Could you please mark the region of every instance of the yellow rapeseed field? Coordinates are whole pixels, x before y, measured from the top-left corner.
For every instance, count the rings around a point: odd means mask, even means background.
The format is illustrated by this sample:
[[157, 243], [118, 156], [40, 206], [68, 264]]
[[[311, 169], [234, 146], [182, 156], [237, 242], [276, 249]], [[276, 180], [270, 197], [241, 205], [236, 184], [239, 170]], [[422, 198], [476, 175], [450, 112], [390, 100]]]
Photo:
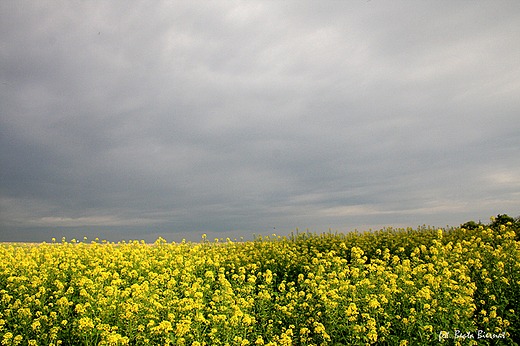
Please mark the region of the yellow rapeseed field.
[[0, 246], [0, 345], [273, 345], [515, 345], [520, 338], [520, 289], [520, 245], [517, 234], [506, 225], [497, 228], [479, 227], [474, 229], [454, 228], [437, 230], [424, 227], [415, 229], [384, 229], [377, 232], [338, 234], [299, 234], [286, 237], [273, 236], [255, 238], [253, 242], [211, 242], [203, 237], [201, 243], [167, 243], [161, 239], [151, 246], [137, 241], [120, 243], [64, 241], [32, 245], [14, 244]]

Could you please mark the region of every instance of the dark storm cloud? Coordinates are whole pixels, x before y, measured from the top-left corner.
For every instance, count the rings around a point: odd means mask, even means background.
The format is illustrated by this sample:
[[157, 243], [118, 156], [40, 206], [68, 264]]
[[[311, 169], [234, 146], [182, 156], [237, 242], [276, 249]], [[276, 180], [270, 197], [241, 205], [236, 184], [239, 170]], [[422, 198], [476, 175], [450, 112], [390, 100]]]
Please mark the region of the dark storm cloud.
[[6, 240], [48, 240], [54, 236], [152, 239], [158, 238], [198, 240], [201, 234], [230, 238], [274, 230], [280, 234], [299, 228], [347, 230], [423, 224], [452, 225], [501, 213], [519, 214], [520, 170], [517, 111], [520, 107], [519, 26], [520, 7], [512, 2], [454, 2], [449, 4], [375, 1], [366, 2], [264, 1], [232, 2], [94, 2], [2, 2], [1, 36], [0, 133], [0, 237]]

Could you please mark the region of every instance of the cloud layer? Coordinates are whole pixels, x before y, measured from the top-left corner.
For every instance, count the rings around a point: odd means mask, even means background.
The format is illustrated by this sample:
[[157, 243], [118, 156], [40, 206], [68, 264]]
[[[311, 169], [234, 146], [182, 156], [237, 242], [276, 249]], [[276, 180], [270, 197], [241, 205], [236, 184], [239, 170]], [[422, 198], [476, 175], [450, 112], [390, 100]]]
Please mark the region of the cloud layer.
[[122, 2], [114, 1], [2, 2], [0, 98], [0, 241], [47, 241], [53, 237], [97, 237], [111, 240], [136, 239], [199, 240], [202, 233], [217, 237], [249, 237], [253, 233], [286, 234], [298, 227], [320, 232], [430, 224], [443, 227], [502, 213], [520, 215], [520, 146], [518, 112], [520, 108], [520, 4], [479, 1], [444, 4], [381, 0], [338, 2], [292, 1], [208, 1]]

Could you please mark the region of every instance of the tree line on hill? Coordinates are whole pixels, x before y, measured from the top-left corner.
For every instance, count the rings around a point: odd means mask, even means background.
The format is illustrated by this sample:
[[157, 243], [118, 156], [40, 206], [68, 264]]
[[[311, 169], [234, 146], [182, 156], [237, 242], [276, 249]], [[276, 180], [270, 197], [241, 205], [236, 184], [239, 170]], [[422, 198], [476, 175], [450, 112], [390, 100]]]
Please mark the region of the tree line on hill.
[[517, 239], [520, 232], [520, 215], [515, 218], [511, 217], [506, 214], [498, 214], [497, 217], [492, 218], [491, 222], [488, 224], [484, 224], [479, 220], [478, 224], [474, 221], [469, 221], [459, 226], [468, 230], [477, 229], [481, 226], [498, 230], [502, 225], [506, 226], [511, 230], [516, 231]]

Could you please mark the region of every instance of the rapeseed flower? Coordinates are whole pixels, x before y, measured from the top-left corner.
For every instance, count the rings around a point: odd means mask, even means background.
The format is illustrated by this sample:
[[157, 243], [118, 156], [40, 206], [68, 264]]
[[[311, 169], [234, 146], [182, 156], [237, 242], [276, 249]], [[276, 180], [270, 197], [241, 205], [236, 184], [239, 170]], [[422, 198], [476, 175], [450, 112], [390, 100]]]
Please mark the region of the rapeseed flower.
[[[444, 330], [454, 324], [470, 328], [477, 324], [491, 331], [506, 330], [511, 334], [518, 323], [517, 307], [505, 305], [502, 297], [515, 295], [514, 287], [520, 280], [520, 251], [514, 233], [505, 228], [498, 232], [482, 228], [471, 232], [428, 231], [392, 230], [360, 235], [300, 235], [289, 238], [274, 236], [240, 244], [228, 240], [217, 247], [205, 240], [202, 245], [185, 243], [167, 244], [163, 239], [150, 246], [138, 241], [114, 243], [94, 241], [90, 243], [74, 242], [33, 247], [0, 247], [0, 289], [0, 339], [5, 346], [17, 343], [58, 344], [68, 335], [89, 342], [88, 335], [96, 333], [100, 345], [119, 344], [156, 344], [215, 345], [224, 343], [267, 345], [297, 344], [314, 345], [338, 340], [339, 335], [358, 345], [396, 340], [403, 344], [415, 345], [434, 339], [434, 330]], [[382, 244], [378, 237], [386, 237]]]

